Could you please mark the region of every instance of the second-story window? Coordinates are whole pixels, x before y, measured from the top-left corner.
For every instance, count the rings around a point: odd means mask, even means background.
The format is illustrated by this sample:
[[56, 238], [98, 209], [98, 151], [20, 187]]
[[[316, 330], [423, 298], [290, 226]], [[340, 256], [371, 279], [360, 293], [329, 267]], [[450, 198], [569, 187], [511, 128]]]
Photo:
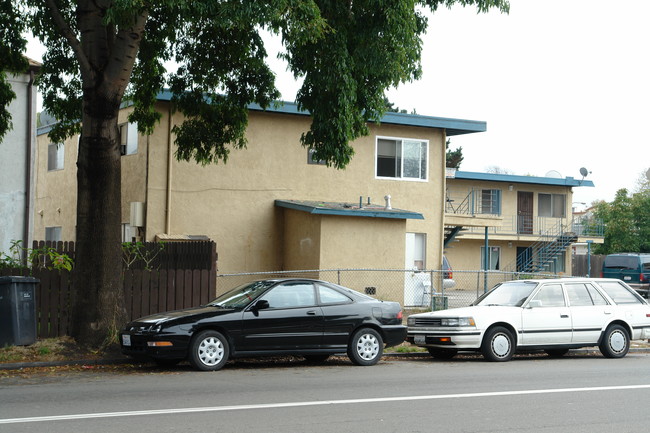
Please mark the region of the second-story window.
[[564, 218], [566, 215], [566, 194], [548, 194], [540, 193], [538, 196], [538, 215], [544, 217]]
[[124, 123], [119, 125], [121, 150], [121, 155], [129, 155], [136, 154], [138, 149], [138, 138], [137, 123]]
[[48, 146], [48, 171], [61, 170], [64, 168], [64, 145], [61, 143], [49, 143]]
[[378, 137], [376, 145], [376, 177], [395, 178], [413, 180], [427, 180], [428, 160], [427, 162], [428, 150], [428, 141], [424, 140], [400, 139], [392, 138]]
[[481, 213], [485, 214], [500, 215], [501, 213], [501, 191], [497, 189], [482, 189], [481, 192]]

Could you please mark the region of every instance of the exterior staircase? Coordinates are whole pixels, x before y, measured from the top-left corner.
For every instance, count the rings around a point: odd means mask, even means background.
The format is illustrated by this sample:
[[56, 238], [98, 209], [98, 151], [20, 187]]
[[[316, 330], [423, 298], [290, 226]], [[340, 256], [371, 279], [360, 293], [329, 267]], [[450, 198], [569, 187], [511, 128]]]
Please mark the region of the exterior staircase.
[[532, 244], [510, 264], [501, 270], [512, 272], [529, 273], [544, 272], [548, 272], [552, 263], [566, 251], [569, 246], [577, 241], [578, 237], [574, 232], [568, 230], [566, 226], [558, 222], [557, 226], [549, 230], [540, 237], [536, 242]]

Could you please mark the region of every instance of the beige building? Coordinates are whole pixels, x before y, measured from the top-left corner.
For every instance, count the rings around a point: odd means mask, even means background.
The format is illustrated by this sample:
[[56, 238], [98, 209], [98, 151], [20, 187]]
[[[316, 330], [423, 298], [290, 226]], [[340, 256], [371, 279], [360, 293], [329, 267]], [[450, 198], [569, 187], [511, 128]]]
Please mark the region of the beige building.
[[[381, 124], [370, 124], [370, 134], [353, 142], [356, 154], [346, 169], [337, 170], [311, 160], [308, 150], [300, 146], [300, 135], [309, 129], [310, 117], [298, 111], [295, 104], [286, 103], [280, 108], [264, 111], [251, 106], [246, 149], [232, 151], [226, 164], [204, 166], [175, 160], [172, 127], [184, 121], [179, 113], [170, 114], [169, 94], [161, 94], [156, 107], [163, 117], [151, 136], [138, 135], [134, 126], [126, 123], [129, 107], [121, 111], [123, 146], [122, 217], [124, 240], [151, 240], [198, 236], [211, 238], [217, 242], [219, 273], [312, 269], [358, 268], [387, 269], [440, 269], [444, 244], [445, 160], [445, 141], [448, 136], [485, 131], [486, 125], [482, 122], [395, 113], [387, 113]], [[54, 240], [75, 240], [76, 160], [78, 136], [58, 145], [48, 141], [48, 128], [38, 130], [37, 181], [35, 208], [35, 237]]]
[[[445, 223], [446, 228], [445, 253], [455, 271], [485, 269], [510, 272], [536, 272], [571, 275], [572, 246], [577, 243], [604, 243], [603, 225], [594, 223], [587, 226], [580, 220], [573, 221], [572, 205], [573, 189], [579, 187], [594, 187], [593, 182], [583, 179], [510, 175], [456, 171], [448, 171], [446, 196]], [[455, 278], [460, 289], [475, 282], [462, 282], [461, 273], [456, 272]], [[476, 224], [473, 220], [483, 220]]]

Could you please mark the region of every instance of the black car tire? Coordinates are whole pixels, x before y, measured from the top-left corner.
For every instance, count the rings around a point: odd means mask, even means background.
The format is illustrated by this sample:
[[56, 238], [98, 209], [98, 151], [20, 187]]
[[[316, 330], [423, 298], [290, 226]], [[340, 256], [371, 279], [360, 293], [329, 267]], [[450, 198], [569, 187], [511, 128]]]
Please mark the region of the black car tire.
[[383, 353], [383, 340], [380, 334], [375, 330], [371, 328], [362, 328], [354, 333], [349, 343], [347, 352], [349, 357], [354, 364], [361, 366], [368, 366], [375, 365], [379, 360]]
[[454, 349], [431, 348], [427, 348], [428, 351], [431, 356], [436, 359], [450, 359], [454, 357], [458, 352], [458, 350]]
[[330, 356], [331, 355], [325, 354], [314, 354], [312, 355], [304, 355], [305, 360], [309, 363], [321, 363], [327, 360]]
[[489, 329], [484, 336], [481, 348], [481, 352], [486, 360], [496, 362], [500, 362], [509, 361], [513, 356], [515, 349], [514, 339], [511, 332], [504, 327], [496, 326], [496, 327]]
[[630, 338], [626, 329], [620, 325], [612, 324], [606, 330], [599, 345], [599, 349], [604, 356], [608, 358], [622, 358], [628, 353], [630, 346]]
[[221, 369], [227, 362], [229, 355], [229, 345], [227, 339], [219, 332], [212, 330], [206, 330], [200, 332], [193, 337], [190, 345], [189, 354], [189, 362], [194, 368], [203, 371], [216, 371]]
[[569, 349], [547, 349], [545, 351], [549, 357], [555, 358], [559, 358], [564, 356], [565, 355], [569, 352]]

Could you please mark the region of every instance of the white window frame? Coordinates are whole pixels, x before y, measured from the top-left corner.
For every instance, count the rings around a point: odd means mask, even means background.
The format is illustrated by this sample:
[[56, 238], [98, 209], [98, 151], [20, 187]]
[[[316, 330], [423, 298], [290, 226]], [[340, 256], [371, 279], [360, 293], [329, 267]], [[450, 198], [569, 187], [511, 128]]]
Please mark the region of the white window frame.
[[130, 155], [137, 154], [138, 150], [138, 134], [137, 123], [123, 123], [118, 126], [120, 134], [120, 143], [121, 147], [120, 149], [122, 155]]
[[417, 270], [426, 270], [426, 255], [427, 233], [410, 233], [410, 232], [406, 234], [406, 264], [405, 262], [406, 269]]
[[[488, 270], [500, 270], [501, 251], [501, 247], [497, 246], [489, 246], [490, 253], [489, 256]], [[484, 269], [483, 268], [485, 261], [485, 246], [481, 246], [481, 258], [480, 269]]]
[[48, 154], [47, 167], [48, 171], [55, 171], [64, 169], [65, 157], [65, 147], [63, 143], [48, 143]]
[[[543, 217], [562, 218], [566, 218], [566, 194], [542, 193], [538, 193], [538, 216]], [[550, 205], [546, 206], [548, 203], [542, 204], [542, 196], [547, 196], [544, 201], [547, 201], [550, 197]]]
[[62, 227], [60, 226], [51, 226], [49, 227], [45, 227], [45, 241], [59, 242], [62, 241], [61, 233], [62, 231]]
[[[382, 136], [376, 136], [375, 145], [375, 150], [374, 167], [376, 179], [389, 179], [422, 182], [428, 182], [429, 176], [429, 140], [421, 139]], [[380, 141], [393, 141], [397, 145], [399, 142], [399, 176], [380, 176], [378, 173], [379, 166], [378, 162], [380, 153]], [[404, 157], [404, 151], [405, 145], [412, 145], [419, 142], [420, 146], [419, 168], [418, 169], [419, 177], [412, 177], [404, 176], [404, 172], [405, 160], [409, 159]], [[394, 157], [396, 163], [398, 159], [397, 148]], [[422, 158], [424, 155], [424, 169], [422, 166]]]

